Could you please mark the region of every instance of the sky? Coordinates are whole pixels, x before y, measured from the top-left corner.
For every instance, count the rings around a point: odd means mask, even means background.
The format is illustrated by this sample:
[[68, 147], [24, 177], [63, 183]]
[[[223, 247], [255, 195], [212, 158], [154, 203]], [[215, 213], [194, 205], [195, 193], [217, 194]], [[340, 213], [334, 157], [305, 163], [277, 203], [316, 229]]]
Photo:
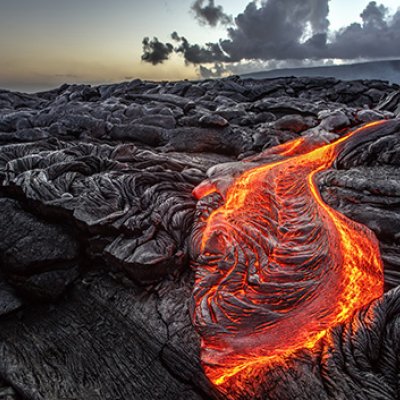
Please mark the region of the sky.
[[[400, 58], [388, 49], [391, 43], [399, 49], [400, 13], [396, 14], [399, 0], [385, 0], [369, 7], [369, 1], [357, 0], [214, 0], [0, 0], [0, 87], [13, 90], [32, 91], [55, 87], [63, 83], [108, 83], [134, 79], [167, 80], [190, 79], [285, 66], [346, 62], [354, 60], [384, 58]], [[147, 52], [143, 48], [144, 37], [149, 37]], [[360, 52], [352, 50], [350, 45], [353, 40]], [[361, 29], [354, 27], [351, 23], [360, 23]], [[368, 7], [363, 19], [359, 16]], [[377, 36], [382, 40], [374, 45]], [[380, 3], [388, 9], [380, 8]]]

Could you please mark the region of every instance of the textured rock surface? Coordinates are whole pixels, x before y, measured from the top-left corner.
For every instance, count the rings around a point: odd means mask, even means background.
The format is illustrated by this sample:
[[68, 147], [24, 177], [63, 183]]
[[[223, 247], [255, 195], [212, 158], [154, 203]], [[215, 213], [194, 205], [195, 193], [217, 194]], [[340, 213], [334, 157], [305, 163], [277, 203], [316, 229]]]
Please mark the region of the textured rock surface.
[[[0, 92], [0, 381], [0, 399], [51, 399], [74, 398], [97, 399], [194, 399], [227, 398], [208, 382], [199, 363], [199, 341], [191, 322], [193, 276], [188, 259], [188, 242], [197, 202], [190, 192], [206, 178], [219, 179], [227, 168], [241, 170], [243, 157], [255, 157], [263, 150], [305, 135], [322, 143], [334, 140], [346, 130], [370, 121], [395, 118], [400, 107], [399, 86], [377, 81], [340, 82], [334, 79], [287, 78], [268, 80], [243, 80], [235, 78], [197, 82], [158, 83], [138, 81], [106, 86], [65, 85], [52, 91], [35, 94]], [[393, 399], [398, 397], [400, 292], [396, 288], [355, 316], [352, 321], [332, 331], [335, 347], [329, 348], [326, 340], [315, 353], [302, 353], [280, 368], [262, 373], [256, 382], [247, 382], [239, 398], [248, 399]], [[380, 240], [387, 290], [400, 284], [400, 129], [393, 129], [350, 147], [336, 161], [335, 168], [319, 174], [320, 190], [325, 201], [349, 217], [370, 227]]]

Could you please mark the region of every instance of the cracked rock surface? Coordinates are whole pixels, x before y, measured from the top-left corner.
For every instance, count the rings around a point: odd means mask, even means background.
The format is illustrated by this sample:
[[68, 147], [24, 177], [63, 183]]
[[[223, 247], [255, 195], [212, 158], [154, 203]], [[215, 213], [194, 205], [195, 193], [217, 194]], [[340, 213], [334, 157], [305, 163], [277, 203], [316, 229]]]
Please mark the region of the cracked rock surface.
[[364, 123], [384, 119], [394, 119], [390, 127], [367, 140], [347, 147], [332, 169], [319, 174], [318, 180], [323, 200], [352, 219], [367, 225], [378, 237], [385, 266], [386, 295], [355, 315], [353, 320], [332, 330], [333, 346], [326, 339], [314, 353], [305, 352], [272, 371], [265, 370], [255, 382], [247, 382], [239, 399], [397, 399], [399, 395], [400, 293], [400, 201], [400, 87], [379, 81], [346, 82], [323, 78], [287, 78], [255, 80], [233, 77], [219, 80], [159, 83], [139, 81], [104, 86], [66, 85], [48, 92], [29, 94], [0, 91], [0, 329], [0, 400], [29, 399], [233, 399], [210, 384], [202, 371], [199, 356], [200, 340], [191, 323], [193, 273], [189, 264], [189, 241], [196, 205], [192, 190], [205, 179], [220, 179], [226, 169], [240, 171], [246, 158], [256, 159], [262, 151], [304, 135], [324, 143], [331, 142], [348, 130]]

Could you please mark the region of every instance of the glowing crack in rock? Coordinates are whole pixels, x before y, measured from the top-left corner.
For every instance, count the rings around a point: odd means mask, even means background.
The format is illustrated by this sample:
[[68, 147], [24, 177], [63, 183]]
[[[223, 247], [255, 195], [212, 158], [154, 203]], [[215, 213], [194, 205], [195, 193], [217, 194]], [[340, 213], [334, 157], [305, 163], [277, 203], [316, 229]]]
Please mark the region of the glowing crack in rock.
[[[275, 161], [246, 170], [234, 179], [225, 192], [210, 184], [201, 184], [193, 193], [199, 200], [198, 213], [192, 237], [193, 263], [195, 273], [193, 322], [201, 338], [201, 359], [207, 376], [215, 385], [222, 385], [239, 374], [251, 373], [252, 369], [286, 358], [298, 350], [314, 347], [330, 328], [348, 319], [355, 310], [383, 294], [383, 269], [377, 239], [368, 228], [347, 218], [324, 203], [320, 195], [315, 179], [317, 173], [332, 166], [343, 145], [351, 138], [368, 134], [381, 121], [371, 123], [350, 133], [333, 143], [316, 148], [302, 138], [277, 147], [270, 153], [275, 155]], [[213, 210], [208, 207], [214, 201], [219, 201], [219, 207]]]

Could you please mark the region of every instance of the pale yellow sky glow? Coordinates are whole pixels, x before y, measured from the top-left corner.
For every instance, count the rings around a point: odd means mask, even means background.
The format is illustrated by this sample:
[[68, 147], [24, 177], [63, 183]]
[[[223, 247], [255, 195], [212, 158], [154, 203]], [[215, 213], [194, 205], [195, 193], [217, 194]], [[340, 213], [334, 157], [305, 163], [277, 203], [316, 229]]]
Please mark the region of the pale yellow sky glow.
[[80, 57], [76, 53], [73, 57], [67, 58], [63, 55], [55, 56], [32, 54], [25, 57], [17, 57], [6, 60], [0, 60], [0, 82], [8, 82], [11, 88], [21, 89], [36, 90], [58, 86], [61, 82], [94, 84], [101, 83], [111, 83], [138, 78], [149, 80], [168, 80], [197, 79], [198, 75], [194, 67], [186, 67], [178, 56], [172, 56], [168, 63], [156, 66], [126, 56], [126, 53], [118, 54], [107, 54], [106, 58], [97, 57], [89, 52]]
[[[142, 43], [143, 36], [164, 36], [168, 41], [171, 32], [179, 28], [186, 30], [196, 28], [192, 40], [216, 40], [220, 32], [207, 33], [207, 29], [198, 26], [188, 12], [191, 2], [188, 0], [177, 15], [182, 22], [175, 24], [174, 11], [168, 1], [148, 0], [147, 5], [140, 4], [136, 1], [117, 0], [113, 7], [109, 4], [102, 6], [103, 0], [97, 1], [98, 9], [94, 1], [84, 0], [80, 3], [76, 0], [72, 0], [68, 6], [60, 0], [36, 0], [36, 4], [23, 0], [2, 0], [7, 4], [1, 6], [0, 21], [0, 35], [9, 39], [0, 42], [0, 87], [30, 91], [58, 86], [64, 82], [75, 83], [111, 83], [135, 78], [161, 80], [197, 79], [196, 67], [185, 65], [181, 57], [175, 55], [166, 63], [156, 66], [141, 61]], [[16, 3], [21, 3], [18, 8]]]

